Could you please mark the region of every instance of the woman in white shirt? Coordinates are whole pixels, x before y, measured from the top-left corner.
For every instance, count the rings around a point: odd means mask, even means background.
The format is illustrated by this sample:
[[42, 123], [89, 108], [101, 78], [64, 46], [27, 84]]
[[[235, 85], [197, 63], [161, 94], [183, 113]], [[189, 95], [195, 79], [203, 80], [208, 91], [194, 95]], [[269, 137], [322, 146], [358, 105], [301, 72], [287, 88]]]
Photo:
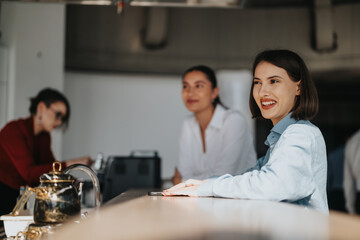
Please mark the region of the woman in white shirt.
[[253, 117], [261, 117], [271, 120], [274, 126], [269, 134], [265, 143], [269, 148], [265, 156], [259, 159], [257, 165], [243, 174], [235, 176], [228, 174], [204, 181], [194, 180], [188, 180], [164, 191], [164, 195], [214, 196], [219, 197], [253, 199], [278, 201], [292, 203], [313, 208], [328, 215], [328, 208], [326, 190], [327, 167], [325, 142], [319, 129], [309, 121], [317, 114], [318, 108], [317, 92], [304, 61], [295, 53], [288, 50], [268, 50], [257, 55], [253, 65], [253, 81], [250, 99], [250, 107]]
[[174, 185], [190, 178], [202, 180], [214, 176], [219, 176], [226, 173], [237, 174], [241, 174], [256, 163], [256, 155], [253, 144], [253, 139], [245, 118], [239, 112], [225, 108], [218, 95], [219, 91], [215, 74], [211, 68], [204, 66], [195, 66], [185, 71], [183, 75], [183, 83], [182, 96], [184, 104], [193, 114], [185, 119], [182, 126], [180, 141], [179, 163], [172, 180]]
[[350, 214], [360, 214], [360, 130], [358, 130], [347, 142], [345, 146], [344, 174], [344, 181], [343, 183], [344, 187], [344, 191], [346, 203], [346, 208]]

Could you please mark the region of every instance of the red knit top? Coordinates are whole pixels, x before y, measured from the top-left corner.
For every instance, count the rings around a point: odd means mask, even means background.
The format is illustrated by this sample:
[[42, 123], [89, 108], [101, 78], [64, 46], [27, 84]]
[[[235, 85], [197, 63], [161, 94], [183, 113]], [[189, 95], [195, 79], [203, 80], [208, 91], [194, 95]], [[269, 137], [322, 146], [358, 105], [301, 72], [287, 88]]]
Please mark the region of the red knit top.
[[52, 164], [55, 160], [55, 159], [51, 150], [51, 138], [49, 133], [43, 132], [35, 136], [33, 128], [33, 117], [29, 117], [29, 118], [12, 121], [6, 124], [4, 128], [0, 132], [0, 181], [12, 188], [17, 189], [24, 185], [34, 186], [38, 185], [40, 176], [44, 173], [48, 172], [52, 170]]

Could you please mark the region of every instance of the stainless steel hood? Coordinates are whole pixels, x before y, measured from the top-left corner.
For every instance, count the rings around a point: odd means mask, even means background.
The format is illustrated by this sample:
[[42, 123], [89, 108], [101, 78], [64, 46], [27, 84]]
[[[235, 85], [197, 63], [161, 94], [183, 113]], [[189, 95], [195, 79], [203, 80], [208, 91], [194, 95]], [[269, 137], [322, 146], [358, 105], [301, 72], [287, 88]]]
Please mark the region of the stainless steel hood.
[[[245, 0], [0, 0], [0, 3], [4, 1], [13, 2], [11, 1], [28, 2], [48, 2], [69, 4], [92, 5], [114, 5], [121, 8], [128, 6], [145, 7], [169, 7], [192, 8], [263, 8], [286, 7], [312, 7], [314, 0]], [[348, 4], [359, 3], [359, 0], [331, 0], [332, 5], [344, 5]]]
[[246, 2], [246, 0], [134, 0], [130, 1], [130, 6], [149, 7], [200, 7], [205, 8], [203, 7], [225, 8], [239, 8], [243, 6], [244, 2]]
[[218, 8], [237, 8], [242, 7], [247, 0], [1, 0], [4, 1], [9, 1], [32, 2], [48, 2], [59, 3], [72, 4], [95, 5], [115, 5], [119, 7], [131, 6], [142, 7], [201, 7], [205, 8], [209, 7]]
[[62, 3], [67, 4], [86, 5], [118, 5], [120, 1], [121, 2], [124, 2], [120, 0], [0, 0], [0, 4], [2, 1], [13, 2], [29, 2], [48, 3]]

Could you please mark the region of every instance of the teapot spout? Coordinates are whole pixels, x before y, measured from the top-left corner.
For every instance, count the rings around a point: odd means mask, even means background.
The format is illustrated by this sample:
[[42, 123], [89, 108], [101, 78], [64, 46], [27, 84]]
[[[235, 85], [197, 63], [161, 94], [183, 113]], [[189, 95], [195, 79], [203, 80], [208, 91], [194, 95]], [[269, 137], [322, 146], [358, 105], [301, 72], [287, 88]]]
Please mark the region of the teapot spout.
[[11, 211], [11, 215], [15, 216], [19, 215], [20, 211], [21, 211], [25, 204], [28, 200], [31, 194], [35, 191], [34, 189], [30, 187], [26, 187], [26, 189], [24, 193], [23, 194], [20, 199], [15, 206], [12, 212]]
[[95, 172], [92, 169], [85, 165], [81, 164], [75, 164], [66, 168], [64, 171], [65, 174], [68, 174], [74, 170], [80, 170], [88, 174], [90, 177], [92, 181], [95, 192], [95, 208], [99, 208], [101, 203], [100, 190], [100, 186], [99, 181], [97, 177]]

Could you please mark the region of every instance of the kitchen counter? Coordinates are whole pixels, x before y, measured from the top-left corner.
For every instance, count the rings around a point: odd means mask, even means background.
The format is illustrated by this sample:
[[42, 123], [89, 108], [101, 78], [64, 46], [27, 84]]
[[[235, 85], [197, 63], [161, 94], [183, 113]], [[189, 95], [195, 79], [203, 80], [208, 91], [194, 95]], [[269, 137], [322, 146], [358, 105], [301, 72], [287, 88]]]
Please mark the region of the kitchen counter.
[[87, 220], [79, 224], [70, 224], [66, 225], [56, 233], [55, 239], [168, 239], [179, 239], [183, 240], [198, 239], [259, 239], [263, 240], [286, 239], [360, 239], [360, 217], [333, 212], [328, 216], [311, 209], [306, 209], [292, 204], [267, 201], [216, 198], [165, 197], [143, 196], [147, 191], [137, 190], [122, 194], [112, 200], [98, 211], [91, 214]]

